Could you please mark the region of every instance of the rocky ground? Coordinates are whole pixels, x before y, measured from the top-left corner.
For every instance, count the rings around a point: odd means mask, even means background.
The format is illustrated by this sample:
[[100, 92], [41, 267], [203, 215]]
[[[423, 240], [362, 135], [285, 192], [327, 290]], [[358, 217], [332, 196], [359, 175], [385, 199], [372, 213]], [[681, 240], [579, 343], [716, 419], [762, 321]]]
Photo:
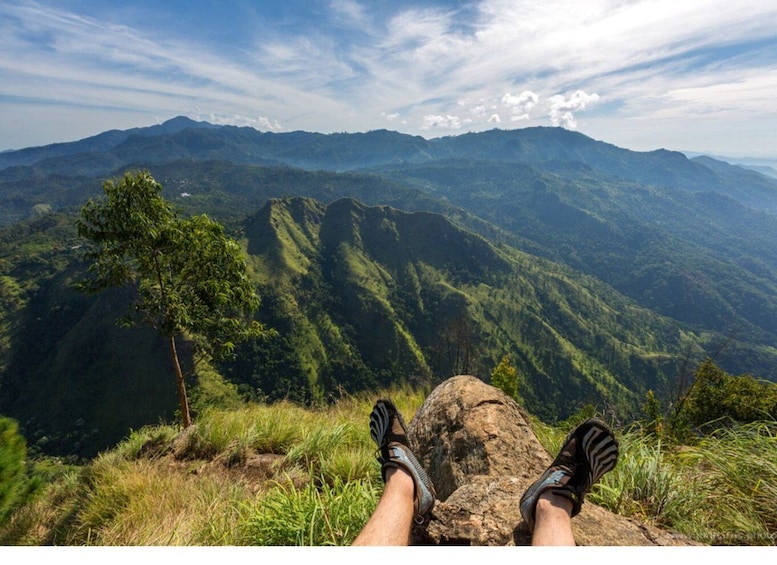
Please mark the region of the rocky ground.
[[[408, 425], [408, 431], [415, 454], [425, 467], [437, 490], [437, 501], [427, 522], [414, 528], [413, 543], [419, 545], [461, 545], [482, 546], [531, 545], [531, 535], [519, 512], [519, 500], [526, 488], [545, 470], [552, 460], [535, 436], [528, 418], [519, 405], [501, 391], [472, 376], [456, 376], [439, 385], [429, 396]], [[655, 528], [613, 513], [586, 500], [580, 514], [573, 519], [573, 530], [578, 545], [595, 546], [683, 546], [702, 545], [684, 536]]]

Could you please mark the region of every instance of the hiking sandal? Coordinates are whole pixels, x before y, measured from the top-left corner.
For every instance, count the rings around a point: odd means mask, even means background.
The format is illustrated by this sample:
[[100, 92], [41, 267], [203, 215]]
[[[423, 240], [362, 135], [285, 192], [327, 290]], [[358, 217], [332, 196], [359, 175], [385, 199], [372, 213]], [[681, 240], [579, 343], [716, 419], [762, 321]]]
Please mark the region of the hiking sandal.
[[572, 501], [573, 507], [571, 517], [576, 516], [580, 512], [585, 496], [600, 478], [615, 467], [619, 454], [618, 443], [609, 427], [599, 419], [591, 418], [577, 426], [567, 437], [558, 455], [541, 477], [526, 490], [520, 501], [520, 512], [532, 531], [534, 527], [534, 516], [537, 502], [541, 494], [549, 490]]
[[410, 448], [404, 421], [401, 415], [391, 400], [387, 399], [380, 399], [376, 403], [370, 415], [370, 433], [371, 437], [378, 447], [376, 458], [381, 464], [381, 472], [384, 483], [386, 479], [386, 469], [393, 467], [402, 468], [410, 474], [414, 482], [414, 505], [415, 519], [417, 523], [422, 523], [424, 517], [434, 506], [436, 494], [430, 479]]

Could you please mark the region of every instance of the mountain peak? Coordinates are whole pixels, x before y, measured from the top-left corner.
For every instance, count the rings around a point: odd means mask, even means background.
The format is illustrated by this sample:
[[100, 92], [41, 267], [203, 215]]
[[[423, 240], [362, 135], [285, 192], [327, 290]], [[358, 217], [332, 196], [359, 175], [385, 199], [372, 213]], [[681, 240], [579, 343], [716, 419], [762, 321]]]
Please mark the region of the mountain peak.
[[190, 128], [219, 128], [220, 126], [203, 121], [196, 121], [185, 116], [178, 116], [173, 118], [169, 119], [158, 125], [145, 128], [139, 128], [138, 133], [143, 133], [143, 135], [172, 134]]
[[185, 116], [177, 116], [165, 121], [160, 125], [169, 127], [170, 126], [189, 125], [193, 125], [208, 122], [199, 122]]

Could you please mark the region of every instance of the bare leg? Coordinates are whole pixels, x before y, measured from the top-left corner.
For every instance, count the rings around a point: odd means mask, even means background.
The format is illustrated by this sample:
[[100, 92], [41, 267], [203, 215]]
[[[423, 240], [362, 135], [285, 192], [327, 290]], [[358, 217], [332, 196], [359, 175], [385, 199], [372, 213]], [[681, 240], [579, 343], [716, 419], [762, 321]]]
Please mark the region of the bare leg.
[[550, 491], [545, 491], [538, 499], [535, 511], [535, 525], [532, 540], [532, 545], [539, 546], [574, 546], [575, 542], [571, 525], [572, 502], [567, 498], [554, 494]]
[[399, 468], [387, 468], [384, 490], [374, 512], [362, 530], [353, 543], [354, 546], [408, 546], [410, 539], [410, 532], [414, 515], [414, 482], [410, 474]]

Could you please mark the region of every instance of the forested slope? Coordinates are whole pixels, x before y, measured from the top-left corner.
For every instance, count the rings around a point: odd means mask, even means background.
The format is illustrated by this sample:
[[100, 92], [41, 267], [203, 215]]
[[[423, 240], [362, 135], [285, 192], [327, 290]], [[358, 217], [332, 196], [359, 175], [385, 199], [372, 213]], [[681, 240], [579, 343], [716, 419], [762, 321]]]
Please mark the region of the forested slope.
[[727, 371], [777, 381], [777, 195], [776, 179], [705, 157], [691, 159], [671, 151], [634, 152], [557, 128], [534, 128], [427, 139], [385, 131], [358, 134], [266, 133], [178, 118], [155, 127], [110, 132], [75, 142], [0, 154], [0, 351], [0, 412], [19, 418], [32, 443], [40, 448], [87, 453], [117, 440], [128, 429], [169, 417], [175, 407], [170, 376], [153, 333], [129, 333], [113, 323], [133, 294], [131, 289], [97, 298], [79, 295], [71, 287], [86, 268], [72, 222], [86, 200], [98, 196], [102, 182], [132, 169], [147, 169], [164, 186], [164, 195], [186, 214], [205, 213], [224, 224], [231, 235], [242, 241], [263, 300], [257, 315], [278, 333], [240, 348], [237, 362], [217, 368], [226, 381], [214, 388], [222, 397], [289, 398], [305, 402], [325, 401], [338, 391], [363, 390], [405, 380], [417, 384], [432, 383], [464, 371], [487, 377], [505, 354], [520, 371], [523, 400], [537, 414], [552, 420], [587, 402], [602, 403], [629, 417], [652, 388], [667, 402], [676, 399], [694, 364], [708, 356]]

